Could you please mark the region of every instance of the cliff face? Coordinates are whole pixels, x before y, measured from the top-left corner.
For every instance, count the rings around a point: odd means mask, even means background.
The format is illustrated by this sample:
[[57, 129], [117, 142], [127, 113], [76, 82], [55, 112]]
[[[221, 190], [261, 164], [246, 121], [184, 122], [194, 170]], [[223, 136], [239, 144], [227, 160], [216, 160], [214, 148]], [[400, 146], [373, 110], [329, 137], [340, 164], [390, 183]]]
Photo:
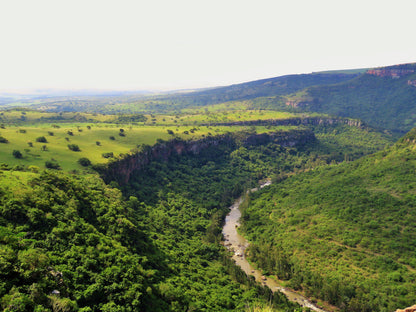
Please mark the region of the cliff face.
[[235, 147], [241, 146], [252, 146], [266, 144], [272, 142], [285, 146], [295, 146], [304, 144], [316, 140], [313, 132], [309, 130], [294, 130], [290, 131], [280, 131], [272, 133], [236, 135], [231, 134], [205, 138], [200, 140], [194, 140], [184, 141], [176, 139], [166, 142], [159, 143], [142, 151], [133, 154], [129, 154], [118, 160], [110, 163], [104, 167], [98, 168], [105, 182], [115, 181], [122, 185], [126, 185], [129, 181], [131, 176], [135, 174], [139, 174], [149, 163], [155, 160], [159, 160], [168, 161], [171, 157], [180, 155], [189, 154], [197, 155], [204, 149], [222, 144]]
[[365, 73], [372, 75], [380, 77], [384, 77], [399, 78], [402, 76], [415, 72], [414, 71], [413, 69], [371, 69], [373, 70], [369, 70]]
[[[294, 118], [290, 118], [281, 120], [276, 120], [272, 119], [268, 120], [258, 120], [246, 121], [230, 123], [216, 123], [215, 125], [221, 126], [222, 125], [248, 125], [246, 126], [255, 125], [261, 125], [284, 126], [288, 126], [311, 125], [347, 125], [355, 127], [364, 128], [365, 124], [360, 120], [356, 119], [342, 118], [320, 117], [305, 117], [303, 118], [299, 117]], [[212, 123], [209, 125], [213, 125]]]

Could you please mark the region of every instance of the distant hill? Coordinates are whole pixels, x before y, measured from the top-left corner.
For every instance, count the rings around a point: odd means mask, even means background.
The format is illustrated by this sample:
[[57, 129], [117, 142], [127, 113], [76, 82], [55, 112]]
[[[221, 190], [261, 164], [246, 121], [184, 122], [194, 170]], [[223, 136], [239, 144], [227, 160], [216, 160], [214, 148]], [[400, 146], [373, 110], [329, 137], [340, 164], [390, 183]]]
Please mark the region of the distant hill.
[[298, 289], [302, 289], [309, 295], [326, 300], [346, 311], [393, 311], [398, 308], [412, 305], [416, 300], [416, 262], [414, 257], [416, 250], [416, 233], [414, 229], [414, 221], [416, 217], [416, 178], [414, 174], [416, 170], [416, 128], [392, 147], [373, 155], [364, 157], [356, 161], [333, 166], [322, 167], [287, 179], [260, 192], [252, 194], [247, 208], [243, 212], [243, 230], [251, 242], [250, 253], [251, 259], [267, 272], [288, 280], [288, 286]]
[[170, 96], [170, 100], [187, 103], [187, 105], [200, 106], [221, 103], [229, 101], [244, 100], [260, 97], [286, 95], [311, 86], [333, 84], [348, 81], [358, 76], [357, 73], [326, 72], [328, 73], [317, 73], [293, 75], [289, 75], [260, 80], [227, 86], [184, 94], [179, 95], [178, 97]]
[[55, 93], [53, 97], [44, 96], [37, 98], [23, 98], [16, 100], [8, 95], [0, 99], [0, 105], [30, 105], [34, 108], [56, 112], [69, 111], [81, 111], [95, 113], [115, 114], [120, 113], [128, 114], [135, 113], [163, 113], [176, 114], [185, 109], [194, 108], [198, 109], [215, 104], [231, 103], [240, 109], [265, 109], [282, 111], [305, 112], [315, 112], [329, 114], [336, 116], [358, 118], [376, 128], [403, 134], [416, 126], [416, 63], [398, 65], [369, 69], [338, 70], [305, 74], [281, 76], [222, 87], [172, 93], [149, 94], [139, 93], [121, 93], [94, 95], [77, 94], [61, 96]]
[[359, 118], [371, 125], [380, 128], [404, 133], [416, 126], [416, 63], [385, 67], [367, 70], [365, 73], [351, 80], [337, 84], [316, 86], [310, 87], [298, 94], [294, 94], [287, 98], [286, 104], [301, 111], [323, 112], [337, 116]]
[[33, 105], [32, 107], [55, 112], [68, 111], [79, 111], [99, 113], [159, 113], [176, 112], [188, 107], [198, 107], [231, 101], [244, 100], [267, 96], [278, 96], [293, 93], [311, 86], [331, 84], [347, 81], [357, 76], [357, 73], [330, 72], [295, 75], [290, 75], [266, 79], [223, 87], [195, 90], [189, 90], [156, 94], [133, 92], [105, 93], [89, 93], [60, 94], [54, 93], [49, 95], [43, 94], [37, 97], [29, 96], [17, 99], [7, 95], [2, 99], [0, 94], [0, 105], [16, 106], [20, 105], [24, 106]]

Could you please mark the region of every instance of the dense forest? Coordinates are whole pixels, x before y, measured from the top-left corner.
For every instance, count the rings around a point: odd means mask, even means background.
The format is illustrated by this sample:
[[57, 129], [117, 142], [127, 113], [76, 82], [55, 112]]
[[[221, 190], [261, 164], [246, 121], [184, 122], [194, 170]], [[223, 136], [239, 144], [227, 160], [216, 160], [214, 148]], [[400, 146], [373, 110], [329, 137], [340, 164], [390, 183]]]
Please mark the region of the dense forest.
[[252, 242], [250, 249], [250, 258], [270, 274], [277, 275], [295, 289], [301, 289], [311, 296], [324, 299], [346, 311], [392, 311], [396, 308], [408, 306], [416, 301], [415, 271], [416, 265], [414, 258], [416, 237], [413, 228], [415, 198], [414, 190], [416, 183], [414, 176], [416, 162], [414, 139], [416, 130], [412, 131], [395, 145], [382, 151], [355, 161], [319, 168], [293, 176], [262, 191], [251, 195], [247, 200], [243, 214], [243, 231]]

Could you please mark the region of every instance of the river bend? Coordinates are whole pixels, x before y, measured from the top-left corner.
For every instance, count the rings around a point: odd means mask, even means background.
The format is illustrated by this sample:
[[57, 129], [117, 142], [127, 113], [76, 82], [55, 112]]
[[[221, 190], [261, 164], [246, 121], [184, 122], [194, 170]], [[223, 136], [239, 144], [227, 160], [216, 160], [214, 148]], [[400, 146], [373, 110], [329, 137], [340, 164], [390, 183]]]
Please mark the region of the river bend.
[[[224, 244], [228, 250], [234, 251], [232, 258], [239, 267], [248, 275], [254, 276], [257, 281], [264, 285], [269, 287], [273, 291], [281, 291], [290, 301], [298, 303], [302, 306], [318, 312], [328, 312], [313, 304], [312, 302], [305, 297], [295, 292], [281, 286], [279, 283], [272, 279], [263, 276], [260, 271], [252, 267], [245, 257], [245, 252], [250, 243], [236, 231], [240, 225], [239, 221], [240, 221], [241, 214], [239, 207], [243, 200], [243, 198], [239, 197], [230, 208], [230, 212], [226, 217], [222, 232], [224, 237]], [[260, 186], [263, 187], [270, 184], [269, 182]], [[255, 191], [258, 189], [254, 189], [251, 191]]]

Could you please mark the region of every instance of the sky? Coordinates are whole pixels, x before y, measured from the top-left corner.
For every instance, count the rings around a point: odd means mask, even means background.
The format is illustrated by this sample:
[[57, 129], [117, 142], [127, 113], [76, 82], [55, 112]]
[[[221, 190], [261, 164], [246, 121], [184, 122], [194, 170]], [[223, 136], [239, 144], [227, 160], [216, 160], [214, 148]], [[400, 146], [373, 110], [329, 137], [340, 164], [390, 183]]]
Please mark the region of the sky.
[[415, 0], [346, 0], [255, 0], [251, 1], [217, 0], [134, 0], [0, 0], [0, 90], [32, 89], [36, 88], [135, 90], [171, 90], [226, 85], [289, 74], [308, 73], [316, 71], [370, 67], [416, 62], [415, 22], [414, 15], [416, 4]]

